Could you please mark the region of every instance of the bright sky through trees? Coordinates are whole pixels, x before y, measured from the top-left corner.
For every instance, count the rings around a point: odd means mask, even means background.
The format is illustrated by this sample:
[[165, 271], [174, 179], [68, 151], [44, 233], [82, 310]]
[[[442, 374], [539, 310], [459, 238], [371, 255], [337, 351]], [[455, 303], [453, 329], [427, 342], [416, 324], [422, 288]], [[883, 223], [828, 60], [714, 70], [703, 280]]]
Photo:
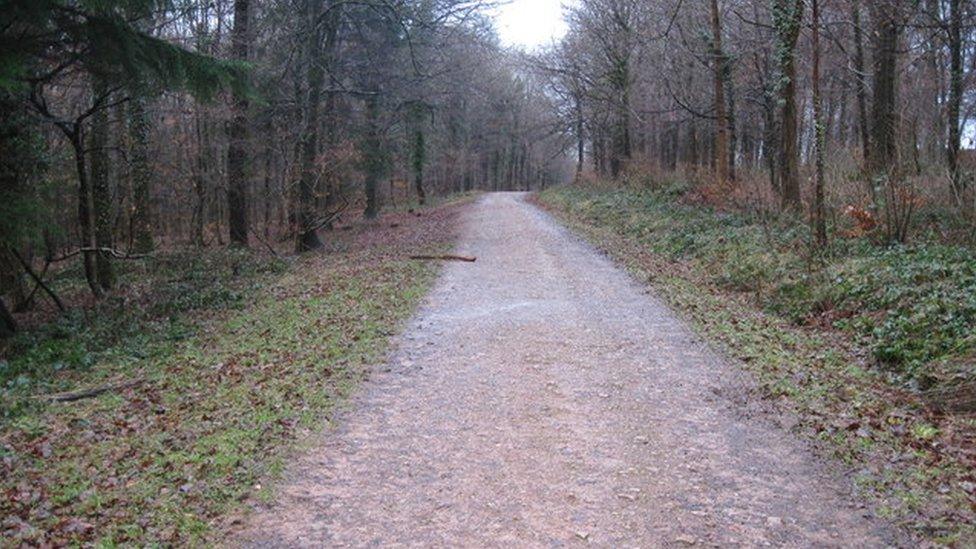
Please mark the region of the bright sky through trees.
[[531, 49], [559, 39], [566, 32], [566, 25], [563, 19], [562, 6], [566, 0], [512, 0], [511, 3], [499, 7], [496, 19], [499, 35], [504, 44], [525, 47]]

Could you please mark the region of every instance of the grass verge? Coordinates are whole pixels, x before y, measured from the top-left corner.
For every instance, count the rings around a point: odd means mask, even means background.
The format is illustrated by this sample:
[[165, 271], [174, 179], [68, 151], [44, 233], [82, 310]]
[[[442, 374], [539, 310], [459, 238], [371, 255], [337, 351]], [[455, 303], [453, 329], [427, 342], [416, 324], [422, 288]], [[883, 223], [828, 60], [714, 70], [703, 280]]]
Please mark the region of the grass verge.
[[974, 421], [971, 415], [936, 413], [921, 392], [942, 386], [946, 377], [966, 375], [974, 325], [973, 274], [976, 263], [957, 250], [932, 246], [909, 250], [878, 250], [855, 241], [838, 244], [830, 261], [815, 266], [804, 256], [806, 229], [798, 225], [761, 223], [746, 216], [683, 203], [683, 189], [643, 190], [560, 187], [539, 194], [537, 201], [653, 287], [700, 331], [756, 376], [758, 393], [798, 419], [794, 430], [814, 440], [822, 451], [846, 463], [856, 489], [875, 503], [879, 513], [936, 544], [976, 544], [976, 476], [974, 472]]
[[[330, 252], [285, 261], [241, 251], [167, 256], [152, 266], [130, 267], [122, 282], [128, 289], [87, 312], [75, 313], [20, 337], [2, 350], [2, 417], [0, 425], [1, 514], [4, 544], [55, 545], [201, 544], [212, 540], [221, 518], [241, 510], [245, 499], [268, 492], [267, 481], [280, 471], [289, 448], [302, 432], [320, 425], [385, 352], [387, 339], [413, 311], [435, 277], [437, 266], [404, 260], [408, 253], [441, 251], [453, 242], [456, 207], [449, 205], [424, 211], [422, 215], [401, 213], [330, 235]], [[139, 384], [70, 403], [53, 403], [42, 395], [123, 381]], [[73, 283], [69, 273], [62, 284]]]

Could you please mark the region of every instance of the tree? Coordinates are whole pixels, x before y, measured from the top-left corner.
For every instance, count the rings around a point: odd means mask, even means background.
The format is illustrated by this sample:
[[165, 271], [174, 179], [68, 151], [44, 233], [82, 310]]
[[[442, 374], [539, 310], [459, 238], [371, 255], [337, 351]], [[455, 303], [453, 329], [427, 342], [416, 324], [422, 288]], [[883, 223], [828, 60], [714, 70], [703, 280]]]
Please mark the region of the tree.
[[323, 89], [327, 70], [331, 69], [332, 58], [336, 46], [339, 21], [341, 14], [341, 5], [321, 0], [307, 0], [307, 16], [306, 85], [306, 112], [301, 145], [301, 172], [297, 205], [298, 235], [298, 252], [320, 249], [323, 245], [318, 235], [319, 225], [316, 214], [319, 171], [316, 164], [319, 149], [322, 115]]
[[710, 0], [713, 49], [712, 54], [713, 59], [714, 83], [714, 104], [716, 131], [715, 162], [717, 183], [720, 188], [724, 187], [730, 182], [729, 153], [729, 124], [725, 93], [725, 84], [726, 64], [725, 55], [722, 49], [722, 28], [718, 0]]
[[[871, 141], [868, 122], [867, 93], [865, 79], [867, 75], [865, 65], [863, 38], [863, 32], [861, 20], [861, 5], [860, 0], [852, 0], [851, 7], [854, 48], [854, 58], [855, 86], [858, 115], [858, 127], [862, 151], [862, 158], [866, 166], [869, 161]], [[871, 189], [873, 194], [873, 185], [869, 185]]]
[[898, 115], [896, 109], [896, 87], [899, 37], [901, 29], [899, 18], [900, 5], [897, 0], [876, 0], [871, 4], [873, 24], [873, 92], [871, 118], [871, 131], [873, 139], [869, 160], [870, 174], [876, 181], [889, 178], [896, 163]]
[[783, 207], [787, 209], [800, 209], [800, 199], [798, 132], [798, 111], [796, 103], [796, 46], [801, 28], [804, 6], [803, 0], [773, 0], [772, 17], [776, 36], [775, 51], [779, 79], [777, 85], [780, 114], [779, 127], [781, 143], [779, 149], [779, 177], [780, 193]]
[[[239, 89], [234, 92], [232, 99], [232, 115], [228, 130], [227, 170], [228, 174], [227, 206], [229, 215], [229, 225], [231, 242], [244, 247], [248, 246], [249, 223], [248, 218], [249, 171], [248, 167], [249, 145], [249, 100], [246, 92]], [[232, 45], [233, 59], [241, 63], [246, 63], [250, 57], [251, 36], [249, 20], [250, 16], [250, 0], [234, 0], [234, 21]]]
[[963, 0], [949, 0], [948, 48], [950, 55], [950, 82], [947, 106], [948, 132], [948, 140], [946, 148], [947, 165], [951, 180], [952, 190], [958, 195], [964, 189], [959, 167], [959, 154], [961, 146], [962, 123], [960, 119], [962, 102], [964, 90], [963, 53], [963, 38], [962, 34], [963, 22]]
[[[97, 274], [97, 283], [103, 291], [110, 291], [115, 286], [115, 274], [110, 253], [106, 251], [114, 248], [112, 231], [113, 227], [112, 204], [110, 185], [109, 146], [109, 120], [107, 107], [95, 111], [91, 119], [91, 129], [89, 137], [91, 196], [91, 216], [94, 226], [94, 247], [98, 249], [94, 255]], [[114, 101], [105, 84], [95, 77], [93, 85], [95, 95], [105, 95], [110, 103]]]
[[426, 191], [424, 185], [424, 169], [427, 158], [427, 146], [424, 128], [424, 110], [422, 106], [415, 106], [413, 116], [413, 138], [411, 160], [411, 164], [414, 180], [414, 187], [416, 191], [419, 204], [423, 206], [426, 202]]
[[[111, 218], [106, 199], [108, 184], [103, 155], [107, 146], [103, 113], [129, 100], [122, 92], [146, 83], [160, 89], [188, 89], [203, 97], [210, 97], [219, 89], [229, 86], [242, 90], [243, 71], [240, 66], [220, 62], [184, 49], [140, 31], [133, 23], [134, 13], [143, 14], [168, 4], [121, 0], [79, 6], [72, 2], [57, 0], [40, 4], [15, 1], [6, 6], [4, 12], [11, 24], [3, 28], [3, 46], [0, 50], [0, 85], [18, 98], [38, 116], [58, 129], [71, 146], [78, 185], [78, 222], [84, 269], [89, 286], [96, 297], [112, 285], [110, 264], [107, 257], [97, 251], [101, 244], [111, 244]], [[64, 88], [69, 89], [80, 72], [91, 83], [90, 92], [73, 102], [64, 101]], [[90, 150], [89, 135], [95, 147]], [[99, 269], [105, 281], [98, 280]]]
[[128, 126], [130, 143], [131, 175], [133, 192], [132, 235], [135, 253], [150, 253], [154, 248], [151, 197], [152, 193], [152, 174], [150, 164], [149, 142], [151, 125], [147, 109], [146, 99], [137, 92], [132, 94], [128, 107]]
[[46, 166], [42, 136], [32, 124], [21, 107], [18, 96], [0, 88], [0, 338], [11, 337], [18, 327], [5, 302], [5, 296], [13, 295], [15, 300], [22, 300], [24, 291], [20, 288], [20, 269], [12, 250], [38, 238], [45, 222], [41, 209], [41, 193], [37, 192], [37, 174], [43, 172]]
[[13, 316], [9, 311], [4, 301], [2, 296], [0, 296], [0, 339], [9, 338], [17, 332], [18, 327], [16, 321]]
[[825, 126], [823, 114], [823, 105], [821, 89], [821, 47], [820, 43], [821, 21], [819, 0], [811, 0], [812, 53], [813, 61], [812, 77], [813, 89], [815, 168], [815, 187], [813, 209], [813, 218], [814, 238], [818, 248], [822, 249], [826, 248], [828, 241], [826, 225], [826, 217], [824, 191], [825, 182], [824, 168]]

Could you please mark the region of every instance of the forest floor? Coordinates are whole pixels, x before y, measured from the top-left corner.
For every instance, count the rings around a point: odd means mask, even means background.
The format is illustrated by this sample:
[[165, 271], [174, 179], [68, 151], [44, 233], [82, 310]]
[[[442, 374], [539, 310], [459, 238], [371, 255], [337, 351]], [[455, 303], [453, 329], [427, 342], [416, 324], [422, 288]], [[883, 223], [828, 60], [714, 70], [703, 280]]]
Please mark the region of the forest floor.
[[[438, 265], [408, 260], [410, 254], [442, 252], [454, 242], [460, 205], [454, 202], [416, 212], [392, 212], [373, 222], [357, 222], [324, 235], [328, 250], [297, 258], [240, 250], [212, 249], [157, 253], [149, 260], [120, 264], [120, 288], [98, 304], [90, 303], [79, 268], [55, 273], [52, 283], [72, 307], [61, 317], [44, 308], [20, 320], [30, 327], [0, 350], [0, 545], [180, 545], [208, 543], [250, 499], [264, 499], [295, 444], [311, 430], [320, 429], [385, 352], [388, 338], [409, 317], [435, 278]], [[92, 398], [60, 403], [50, 398], [98, 387], [113, 388]]]
[[758, 379], [713, 351], [649, 289], [518, 194], [490, 194], [465, 210], [457, 252], [478, 257], [477, 262], [449, 264], [389, 356], [329, 430], [312, 439], [305, 453], [286, 467], [280, 489], [235, 531], [231, 546], [557, 546], [593, 544], [607, 546], [757, 545], [878, 547], [908, 544], [900, 530], [852, 494], [852, 484], [835, 462], [819, 459], [813, 450], [785, 428], [796, 420], [754, 396]]
[[919, 235], [911, 246], [884, 248], [857, 238], [837, 238], [822, 258], [808, 257], [809, 228], [792, 220], [761, 219], [732, 209], [714, 208], [680, 185], [637, 188], [559, 187], [540, 194], [538, 202], [646, 284], [742, 370], [756, 381], [747, 399], [768, 404], [786, 420], [780, 423], [800, 439], [810, 441], [816, 454], [843, 466], [847, 484], [881, 516], [928, 543], [964, 546], [976, 545], [976, 417], [972, 412], [976, 360], [976, 260], [969, 249]]

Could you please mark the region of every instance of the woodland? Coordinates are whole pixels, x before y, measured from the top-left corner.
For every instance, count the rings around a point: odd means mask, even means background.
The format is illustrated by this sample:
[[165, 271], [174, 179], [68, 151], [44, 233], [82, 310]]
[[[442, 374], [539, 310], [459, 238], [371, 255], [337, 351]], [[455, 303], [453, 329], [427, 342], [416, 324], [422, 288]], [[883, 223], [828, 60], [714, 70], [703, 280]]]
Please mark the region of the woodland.
[[904, 244], [921, 232], [949, 243], [970, 243], [976, 235], [971, 160], [972, 5], [964, 1], [711, 1], [587, 0], [566, 5], [569, 33], [557, 42], [529, 53], [502, 47], [492, 29], [490, 3], [483, 0], [244, 2], [4, 2], [2, 97], [3, 120], [2, 334], [17, 330], [13, 312], [31, 309], [47, 290], [39, 273], [67, 262], [81, 262], [89, 291], [96, 299], [116, 288], [116, 264], [160, 249], [235, 246], [303, 252], [323, 247], [323, 235], [343, 216], [374, 217], [384, 207], [469, 190], [535, 189], [570, 180], [575, 160], [575, 180], [662, 176], [694, 183], [707, 198], [763, 215], [800, 217], [812, 224], [817, 247], [826, 248], [832, 231], [866, 237], [881, 245]]
[[[382, 326], [403, 320], [431, 282], [433, 270], [389, 261], [376, 250], [394, 250], [398, 257], [447, 253], [455, 230], [445, 214], [480, 191], [541, 191], [538, 201], [571, 221], [614, 234], [602, 244], [625, 263], [654, 253], [698, 288], [715, 288], [795, 328], [844, 339], [795, 362], [804, 380], [842, 345], [913, 413], [911, 428], [892, 436], [887, 407], [878, 417], [888, 445], [931, 464], [906, 491], [904, 505], [931, 536], [949, 544], [973, 534], [955, 527], [972, 518], [976, 453], [976, 106], [976, 7], [970, 0], [574, 0], [563, 2], [567, 33], [534, 50], [504, 45], [493, 26], [494, 0], [0, 0], [0, 420], [5, 473], [28, 471], [31, 485], [7, 483], [4, 531], [36, 543], [197, 539], [267, 472], [268, 464], [251, 460], [321, 413], [330, 397], [294, 388], [320, 379], [297, 367], [280, 376], [302, 401], [226, 403], [228, 417], [245, 409], [274, 416], [274, 435], [242, 429], [228, 464], [194, 473], [197, 479], [233, 477], [219, 497], [168, 477], [198, 465], [182, 453], [165, 467], [130, 473], [113, 466], [107, 500], [93, 501], [86, 433], [116, 432], [98, 443], [103, 454], [156, 455], [131, 440], [150, 433], [227, 434], [196, 406], [219, 406], [217, 395], [199, 405], [181, 400], [199, 381], [176, 364], [209, 364], [209, 349], [245, 346], [242, 332], [214, 329], [217, 318], [274, 330], [278, 354], [310, 337], [295, 326], [342, 317], [310, 340], [355, 365], [381, 352]], [[162, 392], [141, 401], [149, 420], [119, 426], [98, 414], [123, 406], [103, 394], [140, 392], [144, 384]], [[845, 448], [867, 444], [855, 422], [815, 436], [844, 438]], [[951, 501], [935, 511], [915, 501], [941, 491], [943, 478], [952, 478]], [[243, 378], [206, 369], [208, 382], [233, 386]], [[85, 413], [52, 411], [59, 400], [83, 401]], [[162, 427], [148, 409], [188, 414]], [[311, 293], [314, 310], [283, 308]], [[163, 478], [181, 488], [154, 501]], [[101, 505], [122, 509], [115, 518], [93, 511]], [[269, 288], [286, 296], [275, 306]], [[53, 451], [60, 465], [44, 469]]]
[[320, 233], [349, 210], [371, 219], [384, 204], [425, 200], [428, 193], [524, 188], [556, 182], [561, 176], [558, 144], [546, 122], [552, 100], [542, 93], [538, 79], [521, 74], [512, 54], [501, 50], [482, 1], [464, 0], [330, 2], [243, 2], [5, 2], [2, 35], [3, 145], [3, 334], [16, 328], [9, 312], [32, 307], [30, 270], [43, 271], [48, 264], [81, 260], [89, 290], [97, 298], [116, 287], [115, 264], [156, 250], [177, 247], [241, 246], [265, 249], [287, 241], [294, 251], [321, 249]]

